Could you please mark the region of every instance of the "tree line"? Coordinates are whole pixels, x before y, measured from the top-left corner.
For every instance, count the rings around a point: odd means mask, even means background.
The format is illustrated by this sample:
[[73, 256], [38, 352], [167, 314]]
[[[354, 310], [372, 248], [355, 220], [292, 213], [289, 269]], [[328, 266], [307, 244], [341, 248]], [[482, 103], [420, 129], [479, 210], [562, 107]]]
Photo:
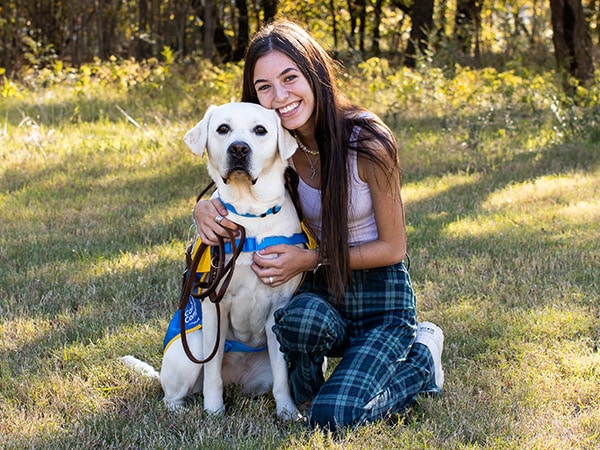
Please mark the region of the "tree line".
[[361, 57], [386, 55], [401, 60], [406, 66], [415, 66], [419, 57], [442, 53], [474, 65], [485, 63], [485, 54], [513, 55], [539, 49], [553, 51], [559, 68], [582, 82], [593, 79], [593, 40], [599, 37], [600, 0], [549, 0], [549, 4], [541, 0], [506, 0], [499, 2], [476, 0], [311, 0], [302, 2], [270, 0], [3, 0], [0, 9], [0, 66], [8, 76], [17, 76], [21, 68], [47, 65], [58, 59], [75, 66], [98, 59], [106, 60], [112, 57], [142, 60], [160, 56], [166, 46], [181, 60], [191, 56], [198, 56], [218, 63], [241, 60], [250, 36], [264, 23], [276, 17], [284, 17], [303, 23], [336, 53]]

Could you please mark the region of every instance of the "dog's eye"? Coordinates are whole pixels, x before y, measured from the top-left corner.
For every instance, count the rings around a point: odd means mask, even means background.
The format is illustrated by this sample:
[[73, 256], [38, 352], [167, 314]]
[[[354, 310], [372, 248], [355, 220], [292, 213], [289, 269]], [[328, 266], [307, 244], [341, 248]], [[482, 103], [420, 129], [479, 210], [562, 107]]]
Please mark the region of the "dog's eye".
[[223, 135], [223, 134], [227, 134], [231, 129], [229, 125], [223, 124], [216, 129], [217, 133]]
[[260, 125], [259, 125], [254, 128], [255, 135], [256, 134], [262, 136], [267, 134], [267, 129], [264, 127]]

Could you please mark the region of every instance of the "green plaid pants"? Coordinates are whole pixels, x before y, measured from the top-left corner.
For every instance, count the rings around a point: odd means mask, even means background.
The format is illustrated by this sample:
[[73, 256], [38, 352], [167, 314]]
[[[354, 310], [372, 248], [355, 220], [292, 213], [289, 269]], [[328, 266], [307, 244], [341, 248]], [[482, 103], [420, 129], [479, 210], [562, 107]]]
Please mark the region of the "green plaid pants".
[[[335, 309], [318, 278], [310, 273], [297, 294], [287, 306], [275, 312], [275, 324], [273, 329], [289, 364], [291, 388], [297, 405], [312, 400], [309, 416], [310, 425], [334, 430], [340, 427], [351, 426], [379, 419], [389, 414], [402, 412], [412, 403], [420, 392], [430, 391], [434, 385], [434, 364], [429, 350], [422, 344], [414, 344], [417, 326], [415, 299], [409, 275], [403, 263], [392, 266], [367, 270], [353, 271], [353, 289], [347, 291], [343, 307]], [[320, 369], [325, 356], [342, 356], [341, 360], [326, 382]]]

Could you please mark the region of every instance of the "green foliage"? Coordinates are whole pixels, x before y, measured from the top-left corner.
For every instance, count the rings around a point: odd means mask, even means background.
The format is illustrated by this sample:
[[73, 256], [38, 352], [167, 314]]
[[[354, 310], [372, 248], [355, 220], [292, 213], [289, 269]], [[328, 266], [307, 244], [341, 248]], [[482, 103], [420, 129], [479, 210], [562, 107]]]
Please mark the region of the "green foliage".
[[407, 413], [337, 435], [277, 421], [270, 396], [252, 399], [233, 389], [226, 391], [227, 417], [206, 417], [199, 399], [182, 415], [172, 415], [162, 406], [160, 384], [130, 371], [117, 358], [131, 353], [159, 367], [163, 332], [178, 302], [184, 249], [194, 198], [209, 179], [203, 162], [186, 148], [181, 137], [202, 115], [207, 105], [240, 98], [241, 65], [215, 66], [203, 60], [188, 60], [184, 65], [126, 61], [90, 64], [74, 70], [59, 63], [27, 72], [21, 84], [5, 82], [0, 111], [0, 359], [0, 448], [258, 448], [311, 449], [372, 448], [585, 449], [597, 447], [600, 434], [600, 288], [597, 271], [600, 264], [600, 182], [599, 83], [585, 88], [575, 85], [576, 97], [566, 97], [554, 72], [534, 73], [516, 66], [509, 70], [429, 67], [423, 60], [416, 70], [400, 69], [384, 59], [372, 59], [348, 68], [340, 86], [353, 100], [374, 110], [388, 122], [399, 141], [413, 278], [421, 319], [439, 323], [445, 331], [445, 395], [420, 399]]
[[168, 68], [174, 63], [175, 59], [175, 55], [172, 49], [168, 46], [164, 46], [162, 51], [161, 54], [163, 56], [164, 60], [164, 64], [166, 68]]
[[23, 53], [25, 58], [31, 67], [36, 68], [40, 68], [53, 63], [57, 58], [52, 44], [45, 45], [35, 40], [29, 36], [23, 36], [22, 41], [28, 50]]
[[10, 97], [15, 97], [19, 95], [19, 91], [16, 83], [6, 77], [3, 69], [0, 68], [0, 75], [2, 76], [1, 81], [2, 79], [2, 85], [0, 91], [0, 96], [5, 98]]

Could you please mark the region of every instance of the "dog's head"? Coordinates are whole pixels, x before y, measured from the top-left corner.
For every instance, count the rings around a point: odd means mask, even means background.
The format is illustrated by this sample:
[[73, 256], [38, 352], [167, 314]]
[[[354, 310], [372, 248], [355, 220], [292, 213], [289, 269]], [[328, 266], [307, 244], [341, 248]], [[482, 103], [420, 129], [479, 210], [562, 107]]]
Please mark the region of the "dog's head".
[[232, 189], [236, 185], [251, 185], [258, 189], [262, 186], [266, 189], [275, 181], [272, 177], [276, 176], [281, 177], [288, 164], [287, 160], [292, 156], [297, 147], [297, 143], [290, 133], [282, 127], [277, 112], [252, 103], [230, 103], [217, 106], [210, 106], [202, 120], [186, 133], [184, 140], [194, 153], [201, 155], [208, 154], [208, 172], [220, 188], [228, 186]]

